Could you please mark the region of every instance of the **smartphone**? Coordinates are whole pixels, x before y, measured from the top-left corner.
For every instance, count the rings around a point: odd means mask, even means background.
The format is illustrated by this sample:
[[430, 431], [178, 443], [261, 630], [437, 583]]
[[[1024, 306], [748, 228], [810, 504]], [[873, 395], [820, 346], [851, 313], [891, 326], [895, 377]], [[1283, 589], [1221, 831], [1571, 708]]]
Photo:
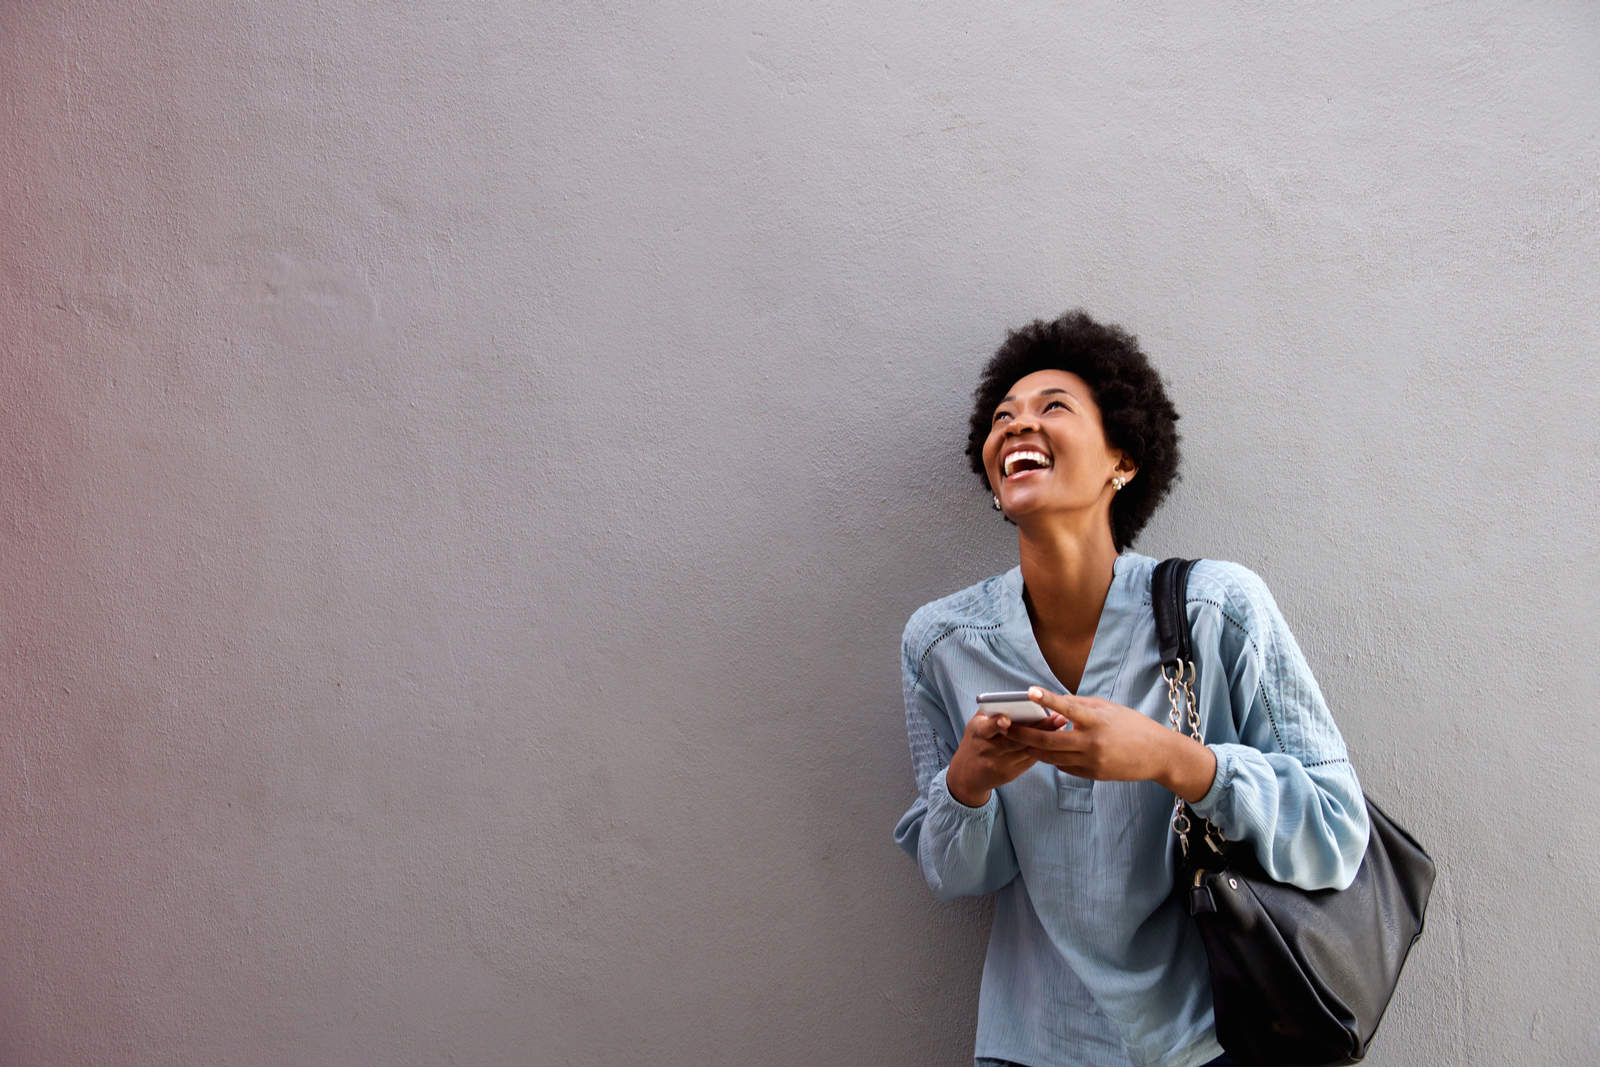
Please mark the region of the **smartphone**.
[[1028, 724], [1042, 722], [1051, 715], [1047, 709], [1029, 699], [1027, 690], [1025, 690], [981, 693], [977, 695], [978, 711], [990, 715], [1006, 714], [1014, 723]]

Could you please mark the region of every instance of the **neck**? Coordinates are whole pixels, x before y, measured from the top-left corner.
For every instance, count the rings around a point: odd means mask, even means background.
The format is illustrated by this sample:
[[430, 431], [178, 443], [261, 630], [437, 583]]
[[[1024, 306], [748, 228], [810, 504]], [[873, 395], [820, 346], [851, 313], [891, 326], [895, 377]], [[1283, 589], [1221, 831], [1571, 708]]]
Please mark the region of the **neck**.
[[1097, 524], [1088, 530], [1059, 527], [1022, 527], [1019, 532], [1019, 552], [1025, 600], [1038, 636], [1066, 640], [1093, 638], [1114, 574], [1114, 562], [1118, 555], [1107, 524]]

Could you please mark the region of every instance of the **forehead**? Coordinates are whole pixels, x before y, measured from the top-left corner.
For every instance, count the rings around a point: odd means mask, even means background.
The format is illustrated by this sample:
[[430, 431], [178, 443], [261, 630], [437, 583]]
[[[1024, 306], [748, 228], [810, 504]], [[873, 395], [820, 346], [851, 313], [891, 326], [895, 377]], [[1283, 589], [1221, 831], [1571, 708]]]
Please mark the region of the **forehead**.
[[1074, 373], [1053, 369], [1048, 369], [1031, 373], [1017, 380], [1007, 391], [1006, 396], [1019, 401], [1045, 390], [1065, 390], [1081, 401], [1093, 404], [1093, 394], [1085, 381]]

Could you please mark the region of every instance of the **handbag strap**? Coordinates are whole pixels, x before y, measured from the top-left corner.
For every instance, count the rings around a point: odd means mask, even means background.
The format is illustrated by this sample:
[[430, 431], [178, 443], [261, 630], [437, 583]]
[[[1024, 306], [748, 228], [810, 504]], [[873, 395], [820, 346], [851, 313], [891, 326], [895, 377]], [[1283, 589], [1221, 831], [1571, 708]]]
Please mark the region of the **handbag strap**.
[[1186, 593], [1188, 574], [1197, 561], [1172, 557], [1157, 564], [1152, 575], [1152, 603], [1155, 615], [1160, 657], [1163, 664], [1171, 663], [1192, 662], [1192, 642], [1186, 609]]
[[[1169, 725], [1181, 734], [1186, 732], [1203, 745], [1200, 720], [1194, 689], [1197, 673], [1187, 606], [1187, 586], [1189, 574], [1197, 560], [1170, 558], [1157, 564], [1152, 574], [1152, 597], [1162, 674], [1167, 683], [1170, 706]], [[1185, 861], [1190, 855], [1190, 834], [1196, 831], [1196, 821], [1204, 825], [1199, 833], [1213, 855], [1219, 859], [1224, 856], [1226, 840], [1219, 828], [1194, 814], [1179, 796], [1175, 801], [1171, 827], [1177, 833]]]

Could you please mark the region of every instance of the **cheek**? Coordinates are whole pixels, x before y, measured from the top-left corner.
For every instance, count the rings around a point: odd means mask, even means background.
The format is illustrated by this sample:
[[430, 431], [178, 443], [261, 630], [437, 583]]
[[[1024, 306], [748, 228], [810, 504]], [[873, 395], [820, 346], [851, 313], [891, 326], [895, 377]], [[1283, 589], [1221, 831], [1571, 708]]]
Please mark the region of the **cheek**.
[[997, 461], [999, 450], [999, 442], [996, 437], [992, 436], [985, 441], [982, 453], [983, 462], [986, 469], [993, 470]]

